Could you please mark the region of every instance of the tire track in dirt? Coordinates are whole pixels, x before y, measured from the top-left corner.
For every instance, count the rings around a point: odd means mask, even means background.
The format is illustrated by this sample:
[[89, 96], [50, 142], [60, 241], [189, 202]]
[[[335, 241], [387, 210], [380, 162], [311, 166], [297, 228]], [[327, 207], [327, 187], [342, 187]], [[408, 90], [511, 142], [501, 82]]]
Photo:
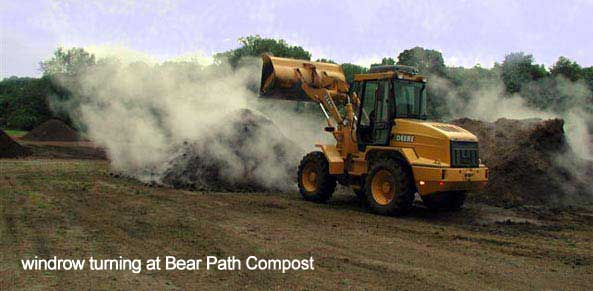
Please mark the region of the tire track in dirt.
[[[33, 282], [61, 289], [75, 289], [86, 288], [79, 282], [94, 282], [93, 288], [177, 289], [243, 288], [272, 289], [282, 286], [297, 289], [391, 288], [440, 289], [514, 289], [527, 286], [534, 289], [584, 289], [593, 279], [590, 262], [593, 228], [581, 215], [559, 212], [553, 221], [543, 216], [535, 224], [517, 225], [482, 220], [494, 210], [470, 203], [461, 213], [430, 213], [418, 206], [409, 217], [385, 217], [371, 214], [359, 208], [356, 200], [343, 194], [336, 195], [330, 204], [317, 204], [300, 201], [297, 194], [259, 193], [200, 193], [144, 186], [133, 180], [108, 177], [106, 163], [73, 161], [45, 164], [41, 168], [36, 161], [20, 161], [12, 163], [7, 173], [15, 178], [14, 190], [18, 192], [32, 191], [35, 195], [1, 196], [2, 202], [12, 200], [2, 211], [3, 232], [9, 233], [9, 224], [18, 240], [14, 246], [3, 246], [2, 253], [15, 253], [7, 260], [16, 262], [18, 257], [38, 250], [32, 233], [37, 227], [52, 231], [41, 232], [51, 255], [75, 257], [95, 256], [105, 258], [121, 255], [146, 259], [159, 255], [172, 255], [182, 258], [200, 258], [206, 255], [245, 257], [252, 254], [262, 258], [302, 258], [314, 256], [317, 269], [313, 272], [291, 272], [287, 275], [273, 272], [256, 272], [243, 270], [238, 272], [147, 272], [137, 275], [127, 272], [56, 272], [47, 278], [41, 273], [23, 273], [10, 264], [19, 286], [26, 289]], [[524, 211], [519, 214], [531, 219], [539, 214]], [[32, 225], [36, 220], [46, 220], [45, 224]], [[500, 215], [506, 220], [508, 212]]]

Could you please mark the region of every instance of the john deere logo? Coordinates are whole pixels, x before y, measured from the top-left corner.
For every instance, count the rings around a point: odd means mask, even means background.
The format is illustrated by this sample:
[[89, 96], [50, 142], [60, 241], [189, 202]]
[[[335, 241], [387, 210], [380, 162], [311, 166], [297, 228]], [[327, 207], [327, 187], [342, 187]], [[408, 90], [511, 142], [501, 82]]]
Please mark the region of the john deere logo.
[[414, 142], [414, 136], [412, 135], [410, 135], [396, 134], [393, 139], [397, 142], [407, 142], [411, 143]]

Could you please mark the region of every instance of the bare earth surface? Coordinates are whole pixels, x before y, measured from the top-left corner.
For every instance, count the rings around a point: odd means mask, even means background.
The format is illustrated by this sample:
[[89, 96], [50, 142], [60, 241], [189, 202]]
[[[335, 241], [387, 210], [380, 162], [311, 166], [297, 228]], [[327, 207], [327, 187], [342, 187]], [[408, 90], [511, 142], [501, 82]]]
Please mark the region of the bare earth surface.
[[[68, 151], [65, 144], [29, 144], [34, 150], [33, 156], [23, 159], [0, 159], [0, 290], [32, 290], [49, 288], [59, 290], [98, 289], [183, 290], [196, 289], [407, 289], [544, 289], [589, 290], [593, 282], [593, 211], [591, 207], [554, 209], [526, 208], [505, 209], [479, 204], [468, 204], [460, 213], [431, 213], [418, 204], [411, 215], [404, 217], [386, 217], [367, 213], [347, 190], [337, 193], [330, 204], [322, 205], [301, 201], [298, 194], [256, 193], [203, 193], [145, 186], [133, 180], [112, 178], [108, 174], [108, 162], [86, 145], [75, 145]], [[19, 260], [36, 256], [47, 258], [55, 256], [65, 258], [116, 258], [120, 256], [144, 259], [168, 255], [189, 259], [215, 255], [219, 257], [235, 256], [243, 259], [251, 255], [263, 258], [315, 258], [315, 271], [290, 271], [285, 274], [272, 271], [147, 271], [137, 274], [127, 271], [22, 271]]]

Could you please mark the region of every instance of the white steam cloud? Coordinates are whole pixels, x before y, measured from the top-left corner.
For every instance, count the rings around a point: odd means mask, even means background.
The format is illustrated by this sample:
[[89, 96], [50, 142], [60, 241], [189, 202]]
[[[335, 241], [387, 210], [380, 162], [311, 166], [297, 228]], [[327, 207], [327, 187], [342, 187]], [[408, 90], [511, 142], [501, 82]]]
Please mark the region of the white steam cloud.
[[[257, 59], [246, 59], [238, 69], [224, 64], [206, 65], [200, 61], [180, 61], [160, 63], [133, 62], [110, 59], [101, 60], [68, 86], [78, 97], [77, 102], [53, 105], [67, 106], [71, 115], [84, 126], [90, 139], [106, 149], [114, 169], [126, 173], [144, 181], [159, 180], [172, 157], [178, 154], [178, 145], [185, 141], [202, 143], [209, 153], [226, 161], [229, 166], [223, 174], [240, 180], [243, 172], [234, 166], [241, 164], [233, 151], [233, 145], [215, 142], [207, 138], [214, 135], [223, 136], [231, 134], [227, 126], [237, 110], [246, 108], [261, 113], [273, 121], [283, 135], [303, 150], [299, 155], [311, 150], [316, 142], [332, 142], [331, 136], [323, 133], [321, 115], [293, 111], [297, 103], [275, 100], [265, 101], [258, 99], [256, 89], [259, 84], [261, 62]], [[505, 93], [503, 81], [497, 76], [478, 80], [463, 98], [460, 90], [446, 79], [429, 76], [429, 87], [438, 95], [445, 96], [452, 118], [463, 117], [491, 121], [501, 118], [521, 119], [536, 118], [546, 119], [557, 117], [564, 119], [567, 142], [580, 159], [591, 159], [592, 152], [588, 124], [593, 118], [583, 108], [586, 98], [591, 94], [586, 85], [562, 79], [558, 81], [560, 94], [573, 96], [573, 102], [561, 112], [536, 110], [528, 106], [524, 97], [518, 94], [509, 97]], [[265, 185], [293, 184], [289, 173], [269, 158], [271, 151], [267, 136], [259, 136], [248, 149], [248, 153], [261, 163], [254, 175]], [[560, 159], [566, 168], [570, 162]], [[126, 55], [137, 55], [126, 49]]]
[[[294, 113], [295, 104], [272, 100], [267, 102], [257, 98], [256, 88], [259, 83], [261, 64], [257, 59], [246, 60], [240, 68], [234, 69], [224, 64], [204, 66], [196, 62], [185, 62], [181, 61], [151, 64], [140, 62], [125, 64], [121, 60], [103, 59], [72, 82], [65, 83], [77, 96], [77, 104], [67, 104], [69, 113], [86, 128], [89, 138], [106, 150], [114, 170], [122, 172], [144, 181], [159, 181], [171, 158], [178, 154], [179, 144], [184, 142], [201, 143], [210, 155], [224, 160], [229, 167], [224, 169], [224, 174], [237, 179], [243, 178], [239, 158], [233, 151], [234, 145], [221, 143], [219, 139], [211, 139], [212, 136], [223, 137], [232, 133], [228, 125], [240, 109], [250, 109], [270, 118], [291, 143], [304, 150], [299, 155], [312, 149], [315, 143], [327, 138], [321, 131], [322, 123], [316, 115], [307, 114], [301, 115]], [[273, 162], [269, 141], [271, 137], [259, 136], [247, 148], [248, 154], [256, 158], [259, 163], [254, 175], [263, 185], [280, 184], [293, 185], [292, 174]], [[293, 164], [298, 163], [297, 157]]]
[[587, 125], [587, 121], [593, 120], [593, 116], [585, 112], [584, 108], [586, 99], [591, 93], [585, 84], [578, 82], [573, 82], [561, 77], [557, 78], [559, 95], [570, 96], [572, 102], [561, 112], [554, 112], [550, 110], [540, 110], [530, 107], [526, 103], [526, 98], [520, 94], [506, 95], [504, 84], [500, 77], [481, 80], [470, 93], [468, 99], [461, 98], [461, 93], [448, 80], [432, 75], [428, 85], [439, 94], [446, 97], [447, 106], [450, 110], [451, 118], [458, 118], [465, 117], [492, 122], [501, 118], [516, 119], [540, 119], [561, 118], [565, 120], [564, 130], [570, 147], [579, 158], [591, 160], [593, 151], [591, 138]]

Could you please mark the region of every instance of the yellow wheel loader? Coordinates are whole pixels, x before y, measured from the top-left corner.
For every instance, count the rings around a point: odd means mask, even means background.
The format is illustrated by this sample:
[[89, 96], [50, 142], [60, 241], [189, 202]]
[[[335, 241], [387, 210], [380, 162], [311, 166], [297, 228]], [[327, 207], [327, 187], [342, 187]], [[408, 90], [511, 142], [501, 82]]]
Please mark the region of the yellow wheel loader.
[[393, 65], [372, 67], [368, 73], [355, 75], [352, 86], [347, 83], [340, 65], [283, 58], [264, 55], [259, 97], [299, 101], [309, 101], [318, 103], [327, 120], [325, 130], [335, 136], [336, 144], [318, 144], [320, 151], [311, 152], [303, 158], [298, 168], [298, 185], [302, 197], [307, 201], [324, 202], [331, 198], [337, 183], [351, 187], [356, 195], [368, 204], [374, 212], [388, 215], [401, 214], [411, 209], [417, 192], [428, 208], [457, 210], [463, 206], [467, 191], [484, 188], [488, 178], [488, 169], [480, 162], [477, 137], [459, 126], [428, 121], [426, 112], [427, 102], [426, 92], [427, 78], [420, 75], [413, 67]]

